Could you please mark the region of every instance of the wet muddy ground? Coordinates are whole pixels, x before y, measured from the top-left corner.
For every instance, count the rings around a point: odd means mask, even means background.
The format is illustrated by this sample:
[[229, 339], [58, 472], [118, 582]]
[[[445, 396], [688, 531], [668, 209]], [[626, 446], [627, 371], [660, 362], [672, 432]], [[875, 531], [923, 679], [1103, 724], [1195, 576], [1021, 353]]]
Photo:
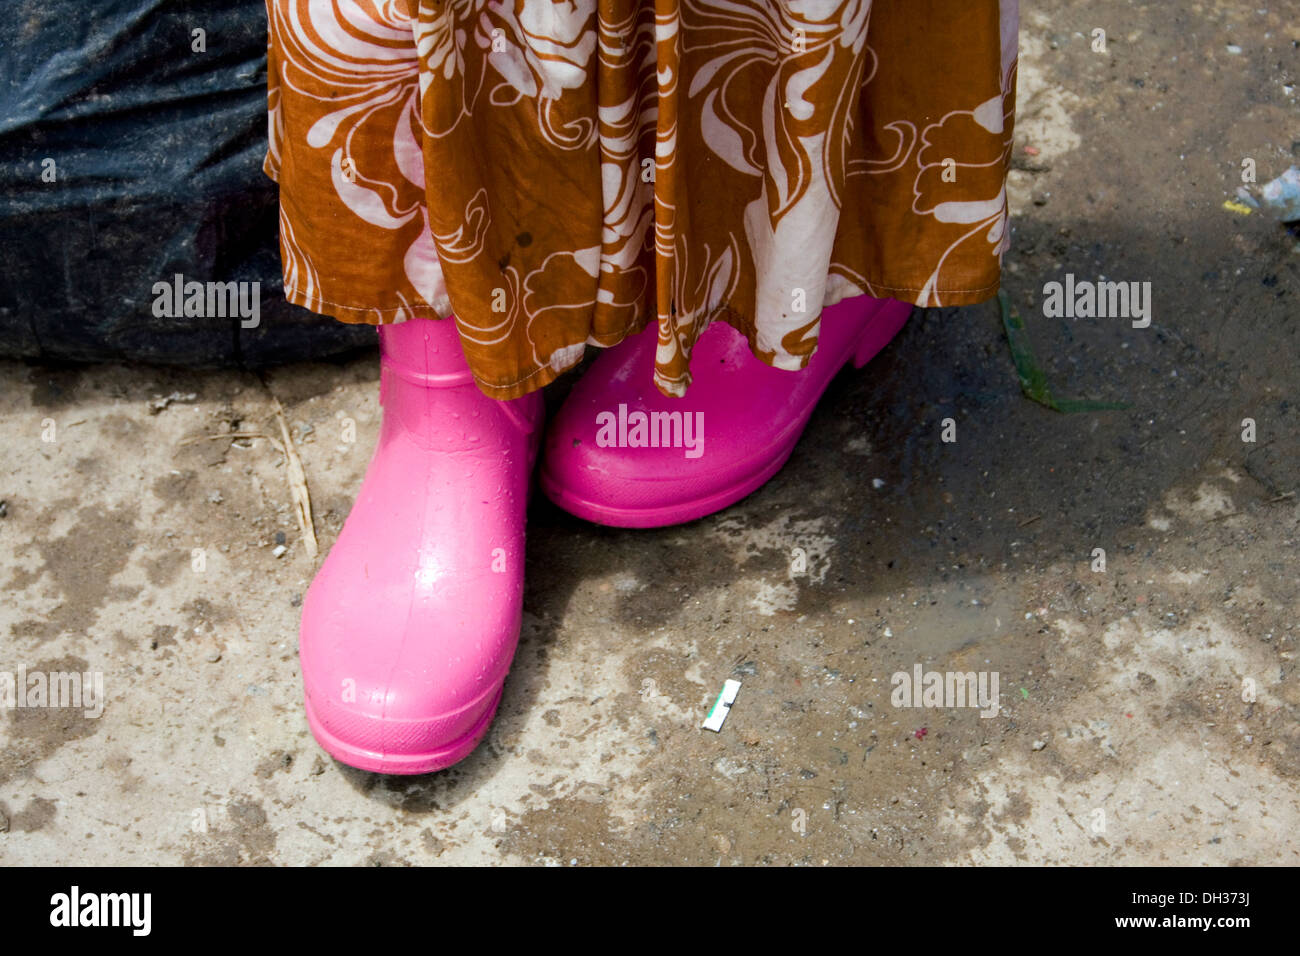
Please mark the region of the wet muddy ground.
[[[295, 637], [301, 598], [314, 572], [294, 520], [282, 457], [269, 440], [208, 439], [236, 429], [278, 436], [271, 395], [282, 403], [309, 481], [323, 556], [346, 516], [378, 430], [377, 359], [287, 367], [265, 375], [138, 368], [1, 365], [0, 670], [103, 672], [104, 713], [32, 707], [0, 714], [0, 860], [5, 863], [434, 864], [478, 862], [574, 864], [1300, 863], [1300, 699], [1296, 671], [1300, 575], [1300, 252], [1277, 223], [1224, 210], [1250, 157], [1264, 181], [1300, 159], [1300, 25], [1282, 6], [1047, 2], [1023, 10], [1017, 166], [1010, 183], [1015, 229], [1004, 285], [1058, 394], [1127, 401], [1129, 409], [1061, 415], [1022, 397], [996, 306], [919, 312], [877, 361], [835, 380], [787, 468], [759, 493], [719, 515], [678, 528], [635, 533], [585, 525], [536, 498], [530, 526], [525, 628], [500, 713], [484, 745], [457, 768], [424, 778], [386, 778], [339, 766], [315, 747], [301, 711]], [[1043, 317], [1043, 285], [1066, 275], [1152, 283], [1152, 323]], [[922, 670], [997, 673], [1001, 711], [892, 705], [891, 674]], [[726, 677], [744, 684], [721, 734], [698, 728]], [[1107, 52], [1091, 49], [1095, 27], [1107, 30]]]

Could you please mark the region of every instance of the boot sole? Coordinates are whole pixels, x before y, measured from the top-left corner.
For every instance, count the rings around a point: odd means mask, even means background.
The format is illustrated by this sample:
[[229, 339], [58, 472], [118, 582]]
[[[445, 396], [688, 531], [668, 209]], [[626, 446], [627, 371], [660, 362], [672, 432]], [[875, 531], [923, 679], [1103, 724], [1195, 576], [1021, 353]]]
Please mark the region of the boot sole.
[[384, 754], [349, 744], [326, 731], [315, 714], [309, 698], [304, 694], [305, 708], [309, 726], [318, 744], [338, 761], [352, 767], [371, 772], [395, 775], [415, 775], [435, 772], [451, 766], [468, 756], [482, 740], [495, 716], [504, 692], [502, 686], [485, 714], [469, 733], [451, 743], [430, 752], [414, 754]]
[[705, 517], [738, 502], [764, 485], [786, 464], [803, 430], [802, 425], [774, 459], [767, 460], [761, 469], [724, 489], [705, 496], [676, 504], [647, 509], [632, 509], [603, 505], [580, 498], [567, 491], [544, 470], [539, 473], [539, 483], [546, 496], [556, 505], [571, 515], [605, 526], [641, 529], [679, 525]]

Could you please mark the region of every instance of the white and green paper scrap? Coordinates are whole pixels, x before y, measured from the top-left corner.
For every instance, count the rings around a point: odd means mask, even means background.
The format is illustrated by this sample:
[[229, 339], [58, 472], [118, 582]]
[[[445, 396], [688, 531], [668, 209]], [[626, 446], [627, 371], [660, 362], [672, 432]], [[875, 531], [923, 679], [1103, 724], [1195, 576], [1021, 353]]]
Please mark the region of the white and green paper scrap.
[[702, 724], [703, 728], [716, 732], [720, 731], [741, 686], [739, 681], [732, 679], [728, 679], [715, 703]]

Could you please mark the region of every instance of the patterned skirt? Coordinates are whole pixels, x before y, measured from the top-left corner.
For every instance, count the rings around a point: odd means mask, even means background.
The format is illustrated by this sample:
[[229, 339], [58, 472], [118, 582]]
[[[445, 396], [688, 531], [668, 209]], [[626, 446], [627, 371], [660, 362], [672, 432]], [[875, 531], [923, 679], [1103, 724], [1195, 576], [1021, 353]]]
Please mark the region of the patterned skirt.
[[468, 364], [485, 393], [504, 400], [535, 390], [580, 361], [586, 345], [609, 347], [655, 320], [659, 333], [655, 385], [678, 396], [688, 387], [691, 347], [710, 322], [721, 319], [745, 335], [757, 357], [776, 368], [802, 369], [816, 347], [822, 308], [856, 294], [896, 298], [927, 306], [970, 304], [995, 294], [1007, 235], [1005, 179], [1012, 151], [1018, 0], [269, 0], [269, 147], [265, 169], [280, 185], [282, 254], [286, 295], [293, 302], [344, 321], [374, 323], [455, 316]]

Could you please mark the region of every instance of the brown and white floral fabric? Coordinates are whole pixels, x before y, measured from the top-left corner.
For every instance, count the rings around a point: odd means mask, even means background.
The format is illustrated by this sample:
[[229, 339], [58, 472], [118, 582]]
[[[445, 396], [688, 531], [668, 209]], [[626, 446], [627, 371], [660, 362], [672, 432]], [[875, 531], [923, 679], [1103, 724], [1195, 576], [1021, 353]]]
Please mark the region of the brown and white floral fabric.
[[580, 360], [585, 345], [610, 346], [654, 320], [660, 329], [655, 382], [668, 395], [685, 392], [691, 346], [711, 321], [722, 319], [744, 333], [760, 359], [779, 368], [801, 369], [815, 348], [822, 307], [856, 294], [898, 298], [928, 306], [974, 303], [995, 294], [1007, 233], [1005, 179], [1012, 147], [1018, 0], [269, 0], [269, 148], [265, 169], [281, 185], [281, 242], [288, 299], [344, 321], [378, 323], [455, 315], [469, 365], [486, 394], [506, 399], [537, 389]]

